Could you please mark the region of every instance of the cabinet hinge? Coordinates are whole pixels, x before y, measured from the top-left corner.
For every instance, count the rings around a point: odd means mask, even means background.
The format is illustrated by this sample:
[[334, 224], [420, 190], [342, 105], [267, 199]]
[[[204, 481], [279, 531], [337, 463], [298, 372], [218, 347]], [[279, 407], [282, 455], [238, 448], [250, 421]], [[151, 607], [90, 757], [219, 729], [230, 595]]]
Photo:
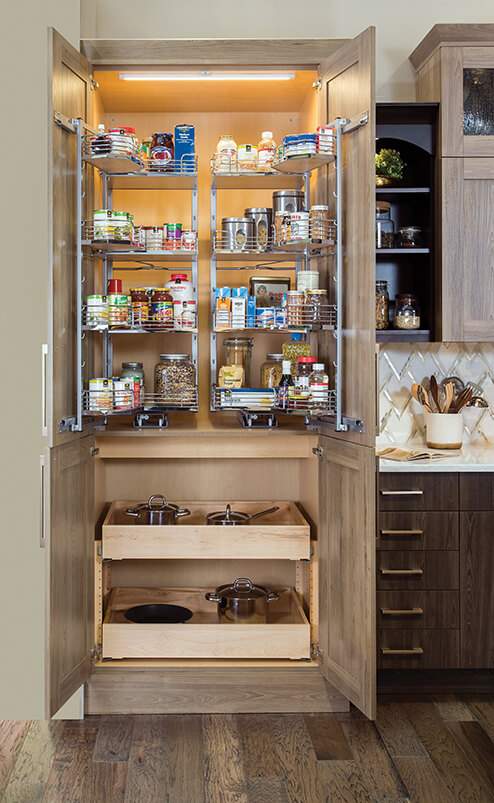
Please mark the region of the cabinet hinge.
[[97, 447], [92, 446], [91, 448], [90, 446], [90, 456], [93, 457], [97, 456], [99, 453], [99, 448]]
[[321, 89], [322, 83], [320, 79], [316, 79], [312, 84], [312, 88], [318, 91], [319, 90]]
[[72, 117], [71, 119], [61, 113], [54, 111], [54, 121], [56, 125], [71, 133], [76, 133], [76, 129], [73, 123]]
[[91, 90], [95, 90], [99, 88], [99, 84], [92, 76], [90, 79], [90, 88]]
[[320, 650], [320, 646], [318, 642], [315, 642], [311, 644], [311, 657], [312, 659], [316, 659], [322, 657], [322, 651]]
[[323, 453], [323, 449], [321, 447], [317, 446], [312, 448], [312, 453], [316, 456], [318, 457], [322, 457], [324, 452]]

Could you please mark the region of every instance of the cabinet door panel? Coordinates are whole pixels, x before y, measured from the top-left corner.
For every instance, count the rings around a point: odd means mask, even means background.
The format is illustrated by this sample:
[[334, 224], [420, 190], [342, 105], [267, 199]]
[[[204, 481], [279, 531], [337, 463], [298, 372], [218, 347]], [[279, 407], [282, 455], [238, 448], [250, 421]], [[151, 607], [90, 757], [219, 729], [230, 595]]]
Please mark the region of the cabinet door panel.
[[460, 474], [460, 507], [462, 511], [473, 510], [471, 511], [494, 510], [494, 474], [489, 472], [476, 474], [464, 473]]
[[56, 445], [81, 437], [81, 433], [59, 431], [60, 419], [75, 416], [77, 399], [76, 380], [77, 365], [76, 350], [76, 240], [77, 230], [76, 197], [77, 183], [76, 135], [55, 122], [54, 115], [60, 114], [69, 119], [76, 118], [88, 119], [89, 109], [89, 69], [86, 59], [60, 36], [56, 31], [52, 31], [52, 87], [51, 110], [51, 214], [52, 236], [51, 317], [50, 379], [48, 393], [50, 445]]
[[492, 301], [494, 294], [494, 236], [494, 165], [490, 159], [483, 160], [486, 177], [482, 177], [478, 169], [473, 173], [469, 168], [469, 159], [441, 159], [442, 209], [442, 339], [446, 341], [494, 341], [494, 308]]
[[376, 462], [374, 450], [353, 444], [346, 444], [336, 438], [322, 437], [320, 441], [321, 455], [319, 468], [320, 518], [319, 542], [320, 558], [319, 570], [320, 582], [320, 641], [322, 670], [325, 678], [369, 717], [374, 719], [376, 703], [375, 646], [375, 610], [376, 606], [375, 583], [375, 483]]
[[494, 564], [493, 536], [494, 530], [494, 512], [461, 512], [460, 517], [460, 577], [461, 599], [461, 664], [463, 668], [494, 668], [494, 594], [493, 590]]
[[[343, 244], [343, 265], [341, 322], [343, 330], [342, 368], [340, 372], [342, 384], [342, 415], [364, 421], [364, 432], [336, 433], [336, 437], [374, 447], [376, 427], [375, 328], [375, 110], [374, 72], [375, 29], [369, 28], [343, 47], [321, 64], [318, 120], [322, 125], [339, 117], [356, 121], [367, 115], [367, 123], [344, 135], [342, 142], [343, 179], [341, 228]], [[326, 170], [318, 171], [317, 202], [329, 204], [334, 214], [335, 198], [335, 169], [331, 166]], [[333, 333], [325, 333], [321, 338], [321, 353], [328, 365], [336, 358]], [[335, 270], [335, 260], [329, 257], [328, 264], [330, 293], [333, 287], [332, 276]]]
[[91, 663], [91, 651], [94, 645], [94, 562], [94, 534], [93, 523], [94, 501], [94, 469], [92, 453], [95, 438], [88, 436], [52, 449], [50, 461], [50, 542], [49, 661], [49, 700], [50, 714], [54, 714], [88, 677]]

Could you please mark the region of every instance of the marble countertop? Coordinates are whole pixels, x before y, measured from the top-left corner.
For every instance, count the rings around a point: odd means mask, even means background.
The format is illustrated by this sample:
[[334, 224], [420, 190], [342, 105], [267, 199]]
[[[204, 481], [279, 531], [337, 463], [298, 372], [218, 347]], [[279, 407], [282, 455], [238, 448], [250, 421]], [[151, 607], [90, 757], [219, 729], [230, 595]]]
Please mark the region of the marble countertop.
[[[405, 462], [401, 462], [379, 458], [379, 471], [384, 472], [400, 472], [404, 473], [421, 472], [433, 472], [437, 473], [446, 472], [494, 472], [494, 445], [474, 446], [465, 445], [460, 452], [455, 452], [451, 456], [432, 460], [428, 459]], [[400, 448], [414, 450], [426, 450], [422, 443], [410, 443], [408, 444], [399, 444]], [[383, 448], [391, 444], [381, 444], [377, 448]]]

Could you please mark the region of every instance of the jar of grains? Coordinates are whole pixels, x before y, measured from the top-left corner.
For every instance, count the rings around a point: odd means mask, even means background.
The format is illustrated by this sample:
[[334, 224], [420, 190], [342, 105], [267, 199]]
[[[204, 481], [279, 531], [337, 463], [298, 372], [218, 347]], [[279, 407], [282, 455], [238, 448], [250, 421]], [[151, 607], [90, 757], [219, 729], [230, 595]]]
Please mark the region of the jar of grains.
[[383, 330], [389, 328], [389, 302], [388, 285], [387, 281], [378, 280], [376, 283], [376, 330]]
[[397, 295], [396, 300], [394, 323], [395, 328], [400, 329], [407, 329], [414, 330], [420, 328], [420, 313], [417, 298], [412, 294], [404, 293]]
[[154, 380], [154, 391], [157, 403], [171, 406], [188, 407], [195, 405], [195, 367], [188, 354], [161, 354], [159, 363], [155, 365]]

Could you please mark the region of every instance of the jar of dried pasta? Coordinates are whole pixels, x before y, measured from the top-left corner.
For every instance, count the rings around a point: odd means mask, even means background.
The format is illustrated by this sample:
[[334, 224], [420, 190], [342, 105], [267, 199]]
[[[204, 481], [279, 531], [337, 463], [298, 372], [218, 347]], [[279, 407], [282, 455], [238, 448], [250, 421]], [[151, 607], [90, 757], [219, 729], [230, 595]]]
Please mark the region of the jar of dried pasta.
[[387, 281], [378, 280], [376, 283], [376, 330], [383, 330], [389, 328], [389, 302], [388, 285]]

